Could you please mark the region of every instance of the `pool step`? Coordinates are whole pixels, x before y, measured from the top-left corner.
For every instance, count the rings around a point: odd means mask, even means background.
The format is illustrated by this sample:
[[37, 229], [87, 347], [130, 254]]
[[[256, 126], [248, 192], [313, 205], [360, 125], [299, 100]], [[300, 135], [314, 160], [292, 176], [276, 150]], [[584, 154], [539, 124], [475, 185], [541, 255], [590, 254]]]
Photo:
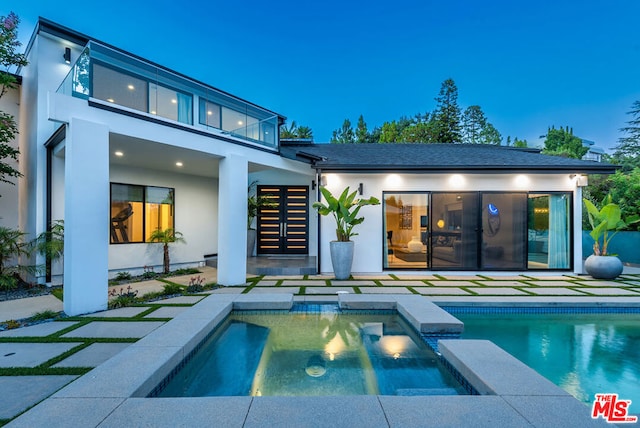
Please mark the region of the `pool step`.
[[422, 396], [445, 395], [459, 395], [460, 393], [454, 388], [405, 388], [396, 390], [396, 395], [401, 396]]

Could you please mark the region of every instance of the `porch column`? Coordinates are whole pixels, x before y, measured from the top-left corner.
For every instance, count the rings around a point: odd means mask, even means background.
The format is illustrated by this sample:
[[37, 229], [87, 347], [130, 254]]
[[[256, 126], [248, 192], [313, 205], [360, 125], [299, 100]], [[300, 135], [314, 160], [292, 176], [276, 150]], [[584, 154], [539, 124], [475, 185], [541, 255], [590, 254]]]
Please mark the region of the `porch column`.
[[228, 286], [246, 283], [247, 231], [247, 196], [248, 174], [248, 163], [246, 158], [237, 154], [232, 154], [220, 160], [219, 167], [218, 243], [218, 284]]
[[66, 136], [64, 174], [65, 179], [64, 206], [65, 233], [64, 238], [64, 312], [70, 316], [106, 310], [108, 301], [109, 191], [109, 131], [107, 126], [100, 124], [72, 118], [68, 126]]
[[574, 202], [573, 200], [574, 208], [573, 212], [574, 236], [574, 273], [579, 274], [585, 273], [583, 263], [582, 240], [582, 187], [576, 186], [574, 193]]

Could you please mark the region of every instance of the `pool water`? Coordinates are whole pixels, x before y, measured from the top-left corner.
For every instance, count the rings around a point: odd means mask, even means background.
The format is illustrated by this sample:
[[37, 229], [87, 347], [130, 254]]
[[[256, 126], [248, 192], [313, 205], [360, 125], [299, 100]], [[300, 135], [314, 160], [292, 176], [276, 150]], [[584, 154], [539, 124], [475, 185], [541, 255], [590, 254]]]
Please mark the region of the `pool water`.
[[450, 395], [467, 393], [448, 370], [442, 366], [438, 358], [402, 318], [395, 313], [356, 314], [332, 312], [301, 313], [233, 312], [228, 318], [156, 396], [163, 397], [240, 396], [308, 396], [381, 394], [386, 395]]
[[592, 404], [595, 393], [617, 393], [620, 399], [632, 400], [630, 411], [635, 414], [640, 413], [640, 314], [517, 314], [511, 315], [485, 314], [465, 314], [451, 311], [457, 318], [464, 322], [465, 328], [462, 339], [486, 339], [492, 341], [583, 402]]

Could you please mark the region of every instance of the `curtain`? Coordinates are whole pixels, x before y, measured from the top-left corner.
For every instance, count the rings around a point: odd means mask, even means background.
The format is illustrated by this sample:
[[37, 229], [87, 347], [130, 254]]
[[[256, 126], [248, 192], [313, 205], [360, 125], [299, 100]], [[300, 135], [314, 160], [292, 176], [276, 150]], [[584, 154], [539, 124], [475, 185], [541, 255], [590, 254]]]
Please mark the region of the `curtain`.
[[182, 123], [192, 124], [192, 96], [178, 92], [177, 94], [178, 104], [178, 121]]
[[569, 229], [568, 202], [567, 195], [550, 195], [549, 202], [548, 266], [550, 268], [564, 269], [569, 268]]

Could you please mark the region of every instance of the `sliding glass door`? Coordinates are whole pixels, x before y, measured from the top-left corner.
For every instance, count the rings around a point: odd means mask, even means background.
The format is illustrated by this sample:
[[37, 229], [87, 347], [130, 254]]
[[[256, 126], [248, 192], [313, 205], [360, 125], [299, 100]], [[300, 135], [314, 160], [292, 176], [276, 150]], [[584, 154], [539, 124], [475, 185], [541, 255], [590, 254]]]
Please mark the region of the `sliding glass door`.
[[462, 192], [460, 193], [433, 193], [432, 199], [433, 227], [431, 241], [432, 268], [436, 269], [487, 270], [520, 270], [525, 269], [527, 209], [527, 194], [491, 192]]
[[544, 194], [529, 194], [528, 201], [528, 269], [568, 269], [572, 266], [570, 262], [571, 252], [570, 242], [571, 220], [570, 201], [572, 196], [567, 193], [548, 193]]
[[464, 192], [460, 193], [432, 193], [432, 226], [431, 247], [432, 265], [433, 269], [478, 269], [478, 259], [477, 255], [479, 222], [478, 207], [478, 193]]
[[384, 269], [484, 270], [567, 269], [571, 269], [571, 218], [570, 193], [553, 193], [537, 194], [498, 192], [383, 192], [384, 246]]
[[424, 269], [428, 267], [428, 254], [427, 250], [429, 225], [428, 216], [428, 192], [398, 192], [388, 193], [384, 192], [383, 196], [384, 224], [384, 243], [383, 259], [384, 268], [401, 269]]
[[482, 193], [482, 244], [480, 253], [481, 269], [516, 270], [523, 270], [526, 266], [526, 238], [527, 216], [527, 195], [516, 193]]

